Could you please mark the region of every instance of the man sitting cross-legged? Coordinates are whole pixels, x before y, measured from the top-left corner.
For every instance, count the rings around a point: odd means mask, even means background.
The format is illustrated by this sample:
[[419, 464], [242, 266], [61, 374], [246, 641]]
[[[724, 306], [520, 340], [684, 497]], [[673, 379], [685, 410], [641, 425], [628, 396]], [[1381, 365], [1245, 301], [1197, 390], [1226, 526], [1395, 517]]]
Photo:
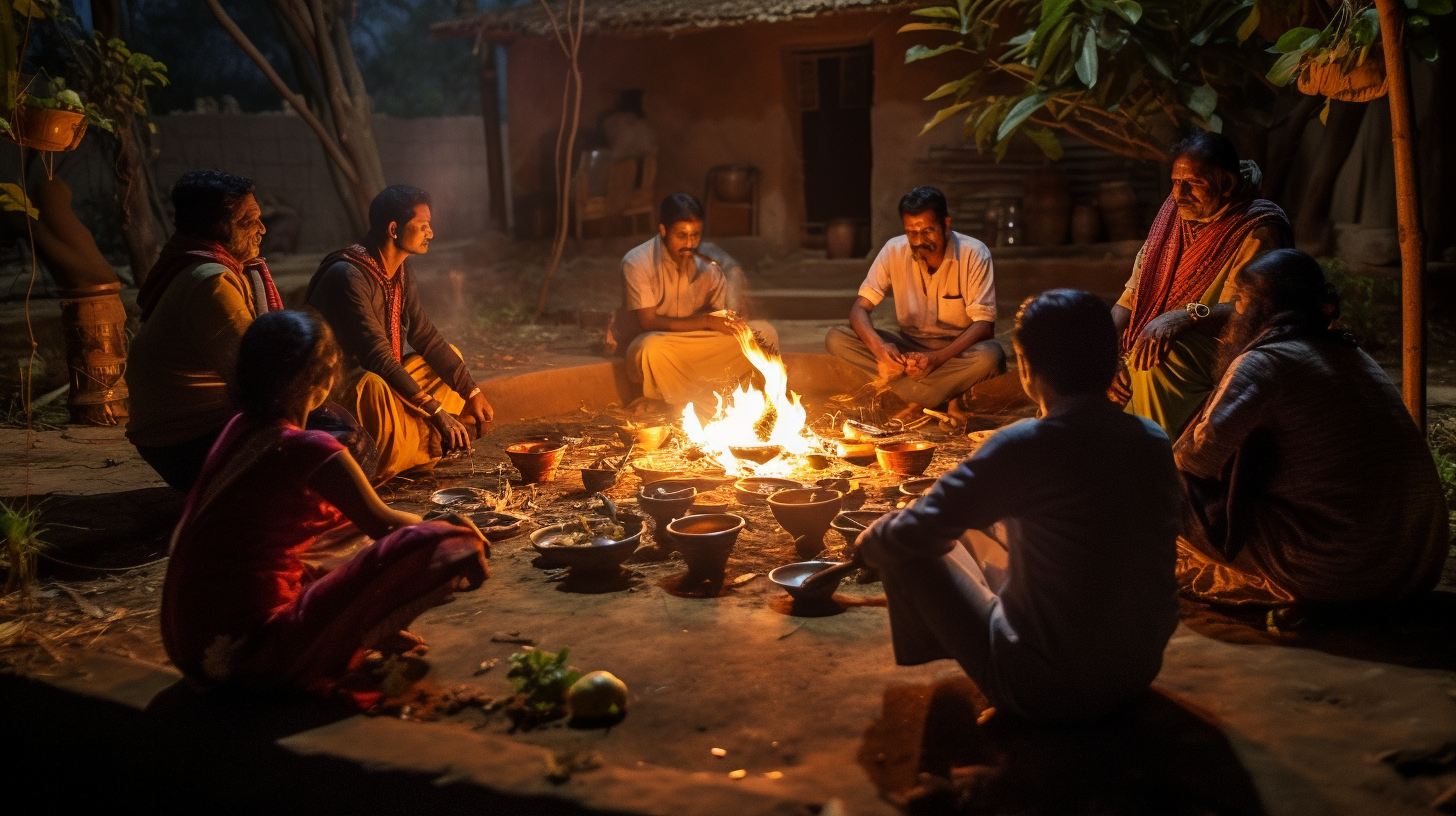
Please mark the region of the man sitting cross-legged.
[[699, 251], [703, 225], [702, 203], [687, 193], [668, 195], [660, 205], [659, 235], [628, 252], [622, 261], [626, 303], [643, 330], [626, 349], [629, 377], [642, 385], [644, 396], [680, 409], [691, 402], [697, 408], [710, 411], [715, 405], [714, 393], [732, 386], [754, 371], [734, 334], [750, 327], [762, 345], [777, 348], [777, 334], [769, 324], [757, 321], [750, 325], [735, 313], [726, 310], [729, 282], [722, 268]]
[[[434, 466], [445, 450], [468, 449], [493, 419], [493, 409], [475, 384], [460, 354], [443, 339], [421, 305], [414, 278], [405, 264], [408, 256], [426, 253], [432, 239], [430, 197], [424, 190], [405, 186], [386, 187], [369, 205], [370, 231], [364, 242], [326, 256], [309, 286], [305, 301], [325, 318], [346, 356], [350, 370], [341, 400], [376, 441], [380, 455], [373, 481], [377, 484], [412, 468]], [[474, 430], [468, 429], [456, 416], [470, 419]], [[405, 356], [406, 343], [415, 353]]]
[[[831, 329], [825, 339], [826, 351], [873, 375], [907, 404], [901, 415], [906, 418], [955, 398], [980, 381], [1004, 372], [1005, 354], [993, 337], [996, 314], [994, 275], [989, 250], [980, 240], [952, 231], [945, 197], [937, 188], [921, 186], [909, 191], [898, 204], [905, 234], [887, 242], [874, 261], [850, 313], [850, 326]], [[900, 333], [875, 330], [871, 320], [872, 309], [892, 294]]]
[[[888, 601], [893, 646], [898, 664], [913, 665], [943, 658], [954, 658], [996, 707], [1036, 720], [1071, 720], [1105, 714], [1144, 691], [1160, 669], [1163, 650], [1176, 625], [1177, 605], [1173, 570], [1181, 497], [1167, 437], [1151, 422], [1122, 412], [1104, 395], [1117, 366], [1117, 338], [1105, 305], [1091, 293], [1055, 289], [1026, 302], [1018, 316], [1014, 342], [1022, 386], [1040, 408], [1040, 416], [1001, 429], [910, 507], [884, 516], [863, 533], [854, 560], [880, 569]], [[988, 569], [957, 540], [974, 540], [984, 562], [1001, 561], [1005, 569]]]
[[1179, 579], [1189, 593], [1211, 601], [1281, 605], [1299, 602], [1336, 603], [1401, 600], [1431, 589], [1439, 579], [1448, 550], [1448, 518], [1442, 488], [1428, 446], [1383, 370], [1347, 336], [1328, 327], [1338, 314], [1338, 299], [1315, 260], [1299, 250], [1280, 249], [1259, 257], [1241, 270], [1233, 314], [1221, 339], [1217, 391], [1174, 449], [1190, 503], [1187, 537], [1180, 540]]

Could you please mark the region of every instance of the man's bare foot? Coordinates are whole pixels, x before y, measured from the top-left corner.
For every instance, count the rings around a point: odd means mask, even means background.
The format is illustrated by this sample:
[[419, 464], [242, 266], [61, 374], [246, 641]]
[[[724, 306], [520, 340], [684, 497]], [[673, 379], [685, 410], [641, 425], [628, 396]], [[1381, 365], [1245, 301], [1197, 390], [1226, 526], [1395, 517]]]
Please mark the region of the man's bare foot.
[[394, 654], [411, 654], [422, 656], [428, 653], [429, 647], [423, 638], [407, 630], [399, 630], [394, 633], [384, 636], [379, 642], [374, 645], [375, 649], [387, 655]]

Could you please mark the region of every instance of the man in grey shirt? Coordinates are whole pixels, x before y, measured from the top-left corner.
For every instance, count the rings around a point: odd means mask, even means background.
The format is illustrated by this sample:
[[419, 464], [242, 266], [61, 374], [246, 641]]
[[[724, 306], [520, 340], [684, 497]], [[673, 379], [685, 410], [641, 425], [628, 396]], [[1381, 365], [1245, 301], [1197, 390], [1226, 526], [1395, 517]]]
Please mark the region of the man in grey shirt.
[[[908, 666], [943, 658], [956, 659], [994, 705], [1026, 718], [1053, 721], [1083, 719], [1108, 712], [1143, 693], [1160, 669], [1163, 650], [1176, 625], [1175, 540], [1180, 528], [1181, 490], [1167, 437], [1153, 422], [1123, 412], [1104, 395], [1116, 368], [1118, 340], [1105, 305], [1092, 294], [1055, 289], [1027, 302], [1018, 316], [1015, 348], [1023, 388], [1041, 406], [1040, 418], [1024, 420], [999, 431], [909, 508], [884, 516], [862, 535], [855, 558], [882, 571], [897, 663]], [[976, 534], [980, 559], [957, 542], [970, 530], [992, 530], [995, 538]], [[1005, 571], [983, 569], [998, 541], [1004, 543]]]

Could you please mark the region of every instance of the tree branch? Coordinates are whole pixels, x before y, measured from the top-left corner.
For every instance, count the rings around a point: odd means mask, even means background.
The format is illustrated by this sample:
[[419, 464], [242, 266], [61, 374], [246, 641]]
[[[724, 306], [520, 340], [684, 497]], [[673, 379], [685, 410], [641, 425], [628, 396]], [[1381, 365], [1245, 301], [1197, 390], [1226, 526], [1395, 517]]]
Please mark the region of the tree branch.
[[351, 183], [358, 184], [358, 174], [353, 163], [342, 151], [339, 145], [309, 108], [306, 101], [293, 92], [283, 81], [247, 36], [234, 22], [216, 0], [205, 0], [214, 16], [239, 46], [260, 69], [268, 80], [316, 134], [327, 152]]

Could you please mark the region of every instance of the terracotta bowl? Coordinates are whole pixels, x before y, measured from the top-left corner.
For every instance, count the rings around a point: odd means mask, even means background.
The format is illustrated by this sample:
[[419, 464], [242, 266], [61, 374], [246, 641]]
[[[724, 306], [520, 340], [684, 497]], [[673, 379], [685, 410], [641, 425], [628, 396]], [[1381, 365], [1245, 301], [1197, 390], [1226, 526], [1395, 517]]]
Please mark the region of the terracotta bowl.
[[839, 513], [831, 522], [830, 526], [842, 536], [848, 550], [853, 550], [857, 545], [857, 540], [862, 532], [888, 511], [847, 511]]
[[667, 529], [688, 567], [689, 579], [720, 582], [724, 575], [727, 559], [746, 523], [742, 517], [730, 514], [690, 515], [671, 522]]
[[726, 512], [730, 502], [725, 496], [715, 493], [699, 493], [690, 508], [690, 514], [701, 515], [722, 514]]
[[843, 495], [840, 491], [820, 488], [804, 488], [779, 491], [768, 497], [767, 503], [776, 520], [793, 537], [796, 550], [802, 558], [810, 558], [825, 548], [823, 538], [833, 519], [841, 511]]
[[760, 465], [765, 464], [779, 456], [783, 451], [783, 447], [779, 445], [759, 445], [757, 446], [730, 446], [729, 451], [735, 458], [756, 463]]
[[932, 487], [938, 479], [935, 477], [925, 477], [921, 478], [911, 479], [901, 483], [898, 487], [898, 491], [901, 495], [912, 498], [918, 497], [922, 495]]
[[587, 492], [592, 493], [603, 492], [616, 484], [620, 472], [610, 468], [580, 468], [583, 485]]
[[636, 451], [648, 452], [658, 450], [670, 436], [671, 427], [666, 425], [638, 427], [618, 426], [617, 433], [623, 444], [631, 444]]
[[528, 484], [554, 480], [556, 467], [562, 457], [567, 446], [565, 442], [526, 442], [512, 445], [506, 448], [506, 452], [512, 463], [521, 474], [523, 483]]
[[619, 518], [620, 522], [626, 529], [625, 537], [617, 540], [578, 546], [559, 544], [566, 525], [558, 524], [541, 528], [532, 533], [530, 538], [533, 548], [542, 555], [548, 565], [570, 567], [574, 573], [587, 572], [614, 572], [638, 547], [643, 527], [642, 519], [629, 516]]
[[830, 567], [838, 566], [839, 562], [813, 560], [785, 565], [772, 570], [768, 575], [769, 579], [790, 594], [795, 600], [812, 601], [828, 600], [838, 588], [839, 581], [828, 584], [816, 591], [804, 591], [801, 585], [811, 576]]
[[875, 461], [875, 447], [873, 442], [869, 441], [841, 437], [825, 440], [833, 443], [838, 457], [848, 463], [861, 466], [869, 465]]
[[902, 441], [878, 444], [875, 448], [876, 454], [880, 467], [885, 471], [908, 476], [918, 476], [923, 473], [932, 461], [937, 446], [933, 443], [925, 441]]
[[638, 505], [642, 512], [652, 517], [655, 523], [654, 541], [661, 550], [661, 555], [665, 556], [671, 551], [673, 542], [672, 537], [664, 532], [670, 522], [687, 514], [697, 495], [697, 489], [689, 486], [676, 491], [663, 488], [657, 483], [640, 487], [637, 495]]
[[633, 470], [644, 485], [660, 480], [682, 476], [685, 471], [654, 468], [651, 463], [644, 460], [634, 460], [631, 465]]
[[734, 485], [734, 496], [739, 503], [745, 505], [760, 505], [764, 504], [768, 496], [780, 490], [803, 488], [802, 484], [793, 480], [765, 477], [749, 477], [737, 481]]

